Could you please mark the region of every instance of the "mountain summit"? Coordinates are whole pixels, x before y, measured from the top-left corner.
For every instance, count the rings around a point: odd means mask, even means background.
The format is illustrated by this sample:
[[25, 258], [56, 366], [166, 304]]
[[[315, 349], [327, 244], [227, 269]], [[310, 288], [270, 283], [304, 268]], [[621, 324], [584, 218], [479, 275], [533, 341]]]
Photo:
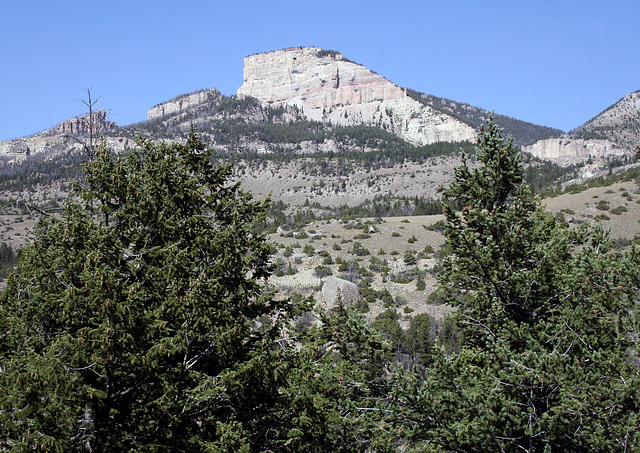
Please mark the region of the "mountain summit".
[[383, 128], [416, 145], [424, 145], [439, 142], [452, 142], [474, 140], [475, 129], [451, 116], [418, 102], [407, 95], [407, 90], [399, 87], [383, 77], [360, 65], [346, 59], [340, 53], [315, 47], [299, 47], [251, 55], [244, 60], [244, 81], [237, 94], [256, 98], [264, 105], [298, 107], [307, 119], [341, 125], [368, 125]]

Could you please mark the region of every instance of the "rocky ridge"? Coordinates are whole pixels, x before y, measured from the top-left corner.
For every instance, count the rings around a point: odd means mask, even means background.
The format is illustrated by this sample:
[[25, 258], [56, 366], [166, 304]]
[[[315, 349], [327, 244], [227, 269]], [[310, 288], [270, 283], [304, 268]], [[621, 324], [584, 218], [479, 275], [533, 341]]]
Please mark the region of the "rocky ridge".
[[316, 47], [302, 47], [257, 54], [246, 57], [243, 74], [244, 82], [237, 92], [238, 96], [250, 96], [258, 99], [262, 104], [274, 106], [283, 105], [298, 107], [307, 119], [341, 125], [371, 125], [389, 130], [413, 145], [424, 145], [438, 142], [474, 140], [475, 129], [452, 117], [420, 103], [408, 96], [406, 91], [379, 75], [362, 66], [345, 59], [341, 54]]
[[[302, 153], [345, 149], [345, 143], [337, 143], [329, 135], [325, 142], [272, 141], [259, 129], [265, 124], [278, 123], [285, 128], [303, 118], [329, 126], [370, 126], [383, 129], [414, 145], [423, 145], [432, 143], [473, 141], [476, 130], [489, 114], [486, 110], [400, 87], [365, 67], [348, 60], [340, 53], [315, 47], [298, 47], [251, 55], [245, 58], [244, 81], [236, 96], [224, 96], [214, 88], [178, 96], [151, 108], [145, 121], [124, 127], [107, 120], [105, 111], [94, 112], [94, 132], [105, 137], [108, 146], [118, 151], [131, 147], [136, 134], [168, 140], [180, 140], [192, 123], [201, 132], [203, 139], [212, 146], [233, 152], [243, 150], [264, 153], [298, 149]], [[563, 164], [581, 163], [588, 159], [599, 161], [633, 155], [640, 140], [640, 90], [628, 95], [585, 124], [567, 133], [495, 114], [496, 121], [528, 152], [539, 158]], [[88, 116], [84, 115], [63, 122], [53, 128], [29, 137], [0, 142], [0, 153], [6, 160], [20, 162], [33, 153], [53, 153], [81, 148], [87, 137]]]
[[640, 90], [629, 94], [592, 119], [570, 132], [570, 135], [587, 139], [608, 139], [626, 149], [632, 149], [640, 144]]
[[[118, 127], [115, 122], [107, 120], [107, 111], [101, 110], [92, 113], [69, 119], [62, 122], [52, 128], [28, 137], [21, 138], [5, 141], [0, 141], [0, 155], [5, 156], [11, 161], [20, 162], [33, 153], [54, 153], [81, 149], [84, 143], [88, 142], [91, 126], [93, 130], [94, 138], [117, 131]], [[107, 139], [108, 145], [116, 149], [123, 149], [128, 145], [128, 141], [121, 137]]]
[[539, 158], [554, 160], [561, 164], [567, 165], [589, 159], [604, 160], [632, 155], [636, 152], [634, 148], [640, 144], [640, 90], [626, 96], [589, 121], [575, 129], [559, 137], [542, 140], [522, 148]]
[[159, 104], [148, 110], [147, 120], [152, 120], [163, 116], [177, 113], [194, 108], [205, 103], [215, 101], [221, 96], [221, 92], [214, 88], [195, 92], [194, 93], [178, 96], [168, 101]]

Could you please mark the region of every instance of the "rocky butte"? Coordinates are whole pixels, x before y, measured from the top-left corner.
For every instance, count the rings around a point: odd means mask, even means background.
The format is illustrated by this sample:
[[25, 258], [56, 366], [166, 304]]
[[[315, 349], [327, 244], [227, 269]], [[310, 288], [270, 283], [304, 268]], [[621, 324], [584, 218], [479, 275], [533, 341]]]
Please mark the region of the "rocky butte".
[[639, 141], [640, 133], [640, 90], [626, 96], [584, 124], [560, 137], [544, 139], [522, 149], [536, 156], [545, 159], [549, 159], [568, 164], [591, 158], [599, 160], [634, 154]]
[[297, 107], [307, 119], [341, 125], [367, 125], [385, 128], [412, 144], [423, 145], [446, 141], [466, 141], [475, 139], [474, 128], [448, 115], [422, 104], [407, 96], [406, 91], [365, 67], [347, 60], [338, 52], [325, 50], [318, 47], [300, 47], [250, 55], [244, 59], [243, 83], [236, 94], [255, 97], [264, 105]]

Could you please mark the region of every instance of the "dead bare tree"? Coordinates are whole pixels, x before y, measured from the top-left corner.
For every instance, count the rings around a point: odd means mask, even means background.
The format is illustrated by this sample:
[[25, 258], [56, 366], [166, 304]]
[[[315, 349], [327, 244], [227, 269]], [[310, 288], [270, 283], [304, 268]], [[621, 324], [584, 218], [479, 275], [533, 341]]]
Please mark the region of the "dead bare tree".
[[[97, 104], [101, 96], [94, 100], [92, 93], [92, 88], [83, 88], [86, 94], [86, 99], [77, 100], [86, 106], [88, 110], [88, 114], [80, 118], [83, 126], [80, 132], [88, 131], [88, 140], [83, 136], [68, 134], [66, 136], [77, 143], [81, 145], [82, 152], [88, 160], [92, 160], [95, 156], [97, 147], [96, 139], [100, 136], [106, 115], [103, 111], [94, 111]], [[99, 119], [98, 117], [101, 114], [105, 115]]]

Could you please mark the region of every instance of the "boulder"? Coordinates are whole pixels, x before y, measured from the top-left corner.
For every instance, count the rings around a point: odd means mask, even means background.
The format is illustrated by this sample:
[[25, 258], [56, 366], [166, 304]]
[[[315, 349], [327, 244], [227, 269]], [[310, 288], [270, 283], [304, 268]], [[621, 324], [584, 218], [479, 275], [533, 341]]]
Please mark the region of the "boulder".
[[322, 297], [326, 305], [327, 309], [332, 309], [338, 306], [342, 302], [343, 306], [346, 308], [352, 305], [352, 303], [360, 299], [360, 295], [356, 284], [347, 280], [346, 280], [332, 276], [328, 276], [325, 281], [322, 288]]

